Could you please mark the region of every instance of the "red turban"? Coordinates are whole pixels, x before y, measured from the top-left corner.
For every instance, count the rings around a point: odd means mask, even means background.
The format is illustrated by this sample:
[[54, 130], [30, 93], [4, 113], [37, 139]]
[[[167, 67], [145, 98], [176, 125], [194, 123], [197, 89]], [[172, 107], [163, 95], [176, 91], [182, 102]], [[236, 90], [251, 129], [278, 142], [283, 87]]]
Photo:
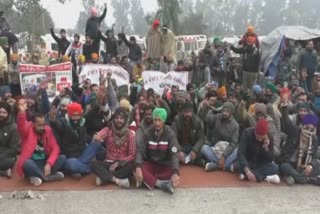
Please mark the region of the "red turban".
[[152, 26], [154, 30], [155, 28], [156, 30], [156, 26], [157, 28], [160, 24], [160, 21], [157, 19], [155, 19]]
[[268, 126], [268, 122], [264, 119], [260, 119], [257, 123], [255, 127], [255, 133], [260, 136], [264, 136], [268, 134], [269, 129]]
[[69, 116], [70, 116], [76, 113], [77, 114], [82, 114], [83, 112], [82, 106], [78, 103], [72, 103], [68, 105], [67, 108], [67, 112]]

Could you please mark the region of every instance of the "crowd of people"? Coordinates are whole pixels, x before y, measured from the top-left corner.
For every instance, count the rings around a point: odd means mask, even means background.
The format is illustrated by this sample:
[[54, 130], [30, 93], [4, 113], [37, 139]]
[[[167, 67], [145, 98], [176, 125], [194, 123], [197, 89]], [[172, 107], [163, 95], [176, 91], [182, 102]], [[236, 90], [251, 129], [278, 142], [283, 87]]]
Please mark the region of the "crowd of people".
[[[59, 53], [63, 62], [69, 61], [73, 63], [73, 86], [62, 90], [50, 104], [46, 90], [48, 82], [42, 81], [36, 94], [20, 94], [18, 73], [19, 59], [15, 49], [8, 59], [10, 64], [8, 73], [9, 85], [0, 86], [0, 175], [11, 177], [15, 165], [18, 174], [28, 179], [32, 185], [39, 186], [44, 182], [63, 181], [65, 174], [77, 179], [92, 173], [96, 175], [96, 186], [114, 183], [124, 188], [130, 188], [130, 178], [135, 179], [137, 187], [145, 186], [150, 189], [159, 188], [168, 193], [173, 194], [180, 181], [180, 165], [195, 165], [209, 172], [221, 170], [237, 174], [240, 180], [248, 180], [252, 182], [268, 182], [278, 184], [281, 176], [290, 186], [295, 183], [320, 185], [320, 158], [318, 150], [320, 99], [320, 74], [318, 68], [318, 56], [312, 41], [308, 41], [305, 48], [300, 51], [297, 58], [293, 60], [292, 53], [295, 49], [289, 46], [284, 50], [278, 68], [277, 77], [273, 80], [261, 80], [259, 40], [251, 25], [236, 47], [227, 45], [216, 39], [196, 56], [176, 62], [174, 35], [166, 26], [155, 20], [147, 35], [145, 54], [133, 36], [128, 41], [123, 31], [116, 39], [112, 30], [108, 30], [105, 38], [99, 27], [107, 12], [106, 6], [102, 15], [97, 17], [97, 10], [93, 7], [86, 28], [86, 44], [81, 44], [79, 35], [75, 33], [73, 42], [68, 41], [65, 30], [60, 30], [60, 38], [51, 32], [59, 47]], [[131, 81], [130, 91], [122, 91], [110, 73], [100, 76], [99, 84], [92, 83], [90, 78], [79, 84], [77, 77], [85, 63], [113, 64], [121, 66], [129, 73]], [[151, 88], [144, 88], [142, 74], [145, 69], [158, 70], [164, 73], [173, 70], [180, 72], [189, 71], [193, 77], [184, 89], [174, 85], [165, 88], [163, 93], [159, 94]], [[11, 33], [10, 28], [0, 20], [1, 33], [0, 44], [8, 52], [13, 47], [6, 35]], [[237, 61], [229, 56], [231, 51], [241, 54], [241, 58]], [[105, 50], [100, 51], [100, 40], [106, 43]], [[34, 64], [38, 63], [35, 57]]]

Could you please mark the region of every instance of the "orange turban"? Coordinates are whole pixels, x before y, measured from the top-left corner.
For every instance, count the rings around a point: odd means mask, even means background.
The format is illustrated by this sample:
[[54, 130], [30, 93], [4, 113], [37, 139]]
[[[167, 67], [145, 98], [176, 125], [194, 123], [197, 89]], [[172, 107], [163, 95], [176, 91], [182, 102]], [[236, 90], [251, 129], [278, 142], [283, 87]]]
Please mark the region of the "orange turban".
[[223, 86], [219, 88], [217, 92], [219, 98], [225, 98], [227, 95], [227, 91], [225, 86]]
[[99, 55], [96, 53], [92, 53], [91, 56], [92, 60], [98, 60], [99, 59]]
[[254, 33], [255, 30], [253, 26], [250, 25], [249, 27], [248, 25], [247, 32], [250, 34]]
[[18, 61], [19, 57], [18, 54], [14, 53], [10, 55], [10, 61]]

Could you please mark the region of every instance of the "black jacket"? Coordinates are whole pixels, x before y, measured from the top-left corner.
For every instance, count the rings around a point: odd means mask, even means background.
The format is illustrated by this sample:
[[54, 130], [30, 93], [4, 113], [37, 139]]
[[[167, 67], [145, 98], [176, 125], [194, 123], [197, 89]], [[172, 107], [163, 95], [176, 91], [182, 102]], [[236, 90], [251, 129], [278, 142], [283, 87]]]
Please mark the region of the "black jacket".
[[242, 63], [243, 71], [255, 73], [257, 73], [259, 72], [260, 64], [260, 53], [258, 49], [254, 46], [250, 47], [251, 46], [247, 46], [240, 48], [236, 48], [232, 46], [231, 45], [231, 50], [235, 52], [235, 53], [242, 54]]
[[[205, 142], [205, 137], [202, 122], [200, 118], [195, 114], [193, 114], [192, 119], [192, 125], [189, 136], [190, 137], [189, 141], [193, 147], [192, 150], [193, 151], [197, 154], [200, 152], [201, 148]], [[185, 144], [184, 139], [185, 131], [183, 119], [183, 114], [179, 113], [175, 118], [173, 122], [171, 127], [176, 134], [180, 147], [183, 147]], [[182, 152], [182, 148], [178, 148], [181, 150]]]
[[129, 49], [129, 51], [128, 58], [132, 61], [137, 61], [141, 59], [142, 57], [142, 51], [140, 45], [136, 44], [138, 43], [133, 44], [128, 41], [125, 35], [126, 34], [120, 34], [120, 37], [125, 43]]
[[91, 17], [87, 20], [86, 27], [85, 31], [86, 35], [90, 35], [91, 38], [95, 38], [98, 37], [98, 25], [99, 27], [102, 21], [103, 21], [105, 17], [107, 12], [107, 8], [105, 8], [102, 15], [99, 17]]
[[100, 54], [99, 53], [99, 48], [100, 48], [98, 44], [99, 44], [100, 39], [99, 37], [95, 39], [94, 39], [92, 43], [90, 44], [86, 44], [88, 43], [83, 44], [83, 55], [85, 56], [86, 62], [86, 63], [90, 63], [92, 58], [91, 56], [93, 52], [94, 53]]
[[63, 56], [68, 48], [70, 44], [70, 40], [69, 42], [66, 38], [60, 38], [56, 36], [53, 30], [54, 29], [50, 29], [51, 34], [54, 40], [57, 42], [59, 50], [59, 56]]
[[67, 156], [67, 158], [78, 158], [82, 153], [86, 147], [87, 141], [87, 133], [85, 124], [85, 119], [82, 119], [80, 123], [80, 127], [76, 131], [70, 124], [69, 119], [63, 118], [59, 119], [58, 119], [54, 122], [50, 121], [50, 125], [57, 135], [60, 140], [60, 144], [61, 154], [63, 154]]
[[99, 32], [99, 36], [101, 40], [105, 43], [106, 49], [106, 54], [109, 55], [111, 56], [109, 57], [116, 57], [118, 55], [117, 46], [117, 40], [114, 38], [111, 39], [111, 38], [104, 37], [101, 33], [102, 32]]
[[98, 109], [96, 109], [100, 107], [94, 107], [94, 109], [90, 110], [85, 116], [86, 121], [87, 133], [88, 135], [92, 137], [95, 133], [100, 131], [102, 129], [108, 125], [108, 120], [104, 118], [104, 113]]
[[2, 124], [0, 124], [0, 161], [6, 158], [15, 158], [17, 154], [18, 150], [19, 137], [17, 129], [17, 126], [15, 122], [10, 115], [9, 118]]
[[[291, 162], [291, 160], [290, 160], [294, 154], [299, 148], [301, 129], [300, 127], [293, 124], [288, 115], [288, 111], [287, 107], [283, 107], [281, 110], [282, 115], [281, 122], [282, 132], [284, 132], [287, 136], [286, 142], [282, 149], [280, 157], [280, 162]], [[315, 165], [317, 161], [318, 142], [318, 138], [315, 134], [312, 138], [312, 158], [311, 165]]]
[[262, 166], [273, 161], [274, 161], [275, 157], [273, 149], [273, 146], [272, 139], [270, 139], [269, 150], [267, 151], [263, 148], [261, 143], [256, 142], [255, 129], [253, 126], [252, 128], [248, 128], [243, 131], [239, 144], [238, 156], [238, 160], [240, 165], [241, 170], [247, 167], [254, 169]]

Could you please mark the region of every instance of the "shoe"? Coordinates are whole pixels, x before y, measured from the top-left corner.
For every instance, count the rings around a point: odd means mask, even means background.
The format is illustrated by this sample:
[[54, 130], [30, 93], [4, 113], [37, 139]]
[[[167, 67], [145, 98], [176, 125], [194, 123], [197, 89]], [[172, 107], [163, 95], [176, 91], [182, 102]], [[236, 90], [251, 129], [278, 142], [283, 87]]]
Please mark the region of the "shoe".
[[280, 182], [280, 177], [277, 175], [269, 175], [271, 176], [267, 176], [265, 180], [266, 181], [270, 183], [277, 184], [281, 183]]
[[116, 181], [117, 185], [118, 185], [123, 188], [127, 189], [130, 188], [130, 182], [128, 178], [126, 179], [117, 179], [117, 183]]
[[12, 174], [12, 170], [10, 169], [8, 169], [4, 171], [0, 171], [0, 176], [4, 176], [8, 178], [11, 178]]
[[174, 190], [173, 186], [171, 182], [166, 182], [161, 185], [161, 189], [165, 192], [171, 194], [171, 195], [174, 194]]
[[216, 171], [218, 168], [217, 164], [212, 162], [210, 162], [206, 164], [205, 167], [205, 171], [207, 172]]
[[287, 176], [289, 177], [285, 177], [285, 180], [288, 185], [291, 186], [295, 184], [295, 181], [293, 177], [291, 176]]
[[320, 183], [320, 177], [318, 176], [314, 177], [310, 177], [308, 181], [309, 184], [318, 185], [319, 187]]
[[101, 180], [97, 175], [96, 180], [96, 186], [101, 186], [102, 185], [102, 181]]
[[33, 186], [37, 186], [36, 187], [41, 185], [42, 184], [42, 180], [38, 177], [30, 177], [30, 182]]
[[246, 177], [245, 175], [241, 173], [240, 175], [239, 173], [239, 180], [243, 181], [244, 179], [245, 181]]
[[65, 175], [61, 172], [58, 172], [52, 175], [48, 176], [47, 176], [45, 181], [50, 182], [55, 181], [59, 181], [63, 180], [64, 176]]
[[79, 173], [75, 173], [71, 175], [72, 178], [77, 179], [81, 179], [82, 177], [83, 176]]

